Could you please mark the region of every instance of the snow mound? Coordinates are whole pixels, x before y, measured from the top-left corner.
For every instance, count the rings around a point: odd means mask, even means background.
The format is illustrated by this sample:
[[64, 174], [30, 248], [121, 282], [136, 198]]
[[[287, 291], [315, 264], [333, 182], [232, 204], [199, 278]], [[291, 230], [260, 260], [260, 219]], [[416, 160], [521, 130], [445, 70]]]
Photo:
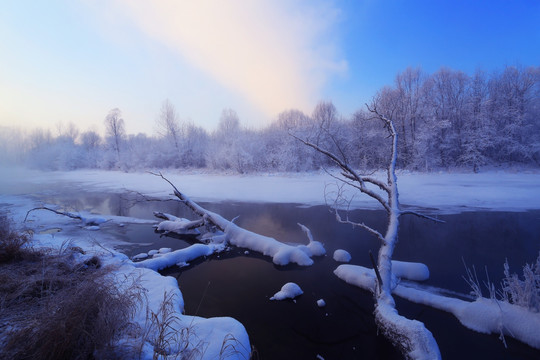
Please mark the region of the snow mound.
[[392, 273], [399, 278], [403, 278], [414, 281], [424, 281], [429, 279], [430, 273], [428, 268], [425, 264], [421, 263], [413, 262], [404, 262], [400, 261], [392, 260]]
[[310, 243], [306, 246], [300, 246], [301, 249], [308, 254], [308, 256], [312, 257], [313, 256], [321, 256], [326, 254], [326, 251], [322, 243], [315, 241], [309, 228], [302, 224], [298, 223], [297, 223], [308, 238], [309, 242]]
[[320, 299], [316, 301], [318, 302], [317, 303], [318, 307], [322, 307], [326, 306], [326, 301], [325, 303], [324, 299]]
[[272, 300], [283, 300], [288, 298], [293, 299], [298, 296], [302, 294], [303, 294], [303, 292], [299, 286], [295, 283], [291, 282], [284, 284], [280, 291], [274, 294], [275, 295], [269, 299]]
[[339, 278], [350, 284], [361, 288], [367, 290], [374, 292], [376, 285], [375, 274], [373, 269], [369, 269], [361, 266], [344, 264], [339, 266], [334, 270], [334, 274]]
[[351, 257], [350, 253], [345, 250], [341, 249], [338, 249], [334, 251], [333, 258], [335, 261], [340, 262], [348, 263], [351, 259]]
[[132, 257], [133, 260], [140, 260], [148, 258], [148, 254], [146, 253], [142, 253], [138, 254]]

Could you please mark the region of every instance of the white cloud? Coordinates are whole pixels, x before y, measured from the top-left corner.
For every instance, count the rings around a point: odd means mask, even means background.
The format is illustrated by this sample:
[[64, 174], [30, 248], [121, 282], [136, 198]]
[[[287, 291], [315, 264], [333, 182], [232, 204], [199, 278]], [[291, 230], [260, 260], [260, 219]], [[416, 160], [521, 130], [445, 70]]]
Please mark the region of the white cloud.
[[334, 40], [339, 11], [331, 5], [315, 1], [259, 0], [207, 0], [189, 1], [167, 0], [154, 1], [134, 0], [117, 0], [114, 8], [117, 16], [126, 16], [147, 36], [162, 43], [191, 64], [209, 75], [223, 86], [238, 93], [270, 117], [290, 107], [310, 111], [320, 95], [320, 91], [329, 77], [346, 71], [347, 63], [340, 59]]

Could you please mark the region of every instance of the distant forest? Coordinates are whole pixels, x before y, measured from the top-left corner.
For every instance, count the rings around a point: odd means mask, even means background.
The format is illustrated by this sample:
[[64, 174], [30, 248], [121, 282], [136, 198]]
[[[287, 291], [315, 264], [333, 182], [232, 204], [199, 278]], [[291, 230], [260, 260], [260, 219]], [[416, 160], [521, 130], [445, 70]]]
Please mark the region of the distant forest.
[[[242, 173], [253, 172], [293, 172], [315, 170], [331, 165], [328, 160], [292, 137], [291, 133], [318, 143], [346, 158], [351, 165], [359, 169], [373, 170], [385, 167], [389, 145], [380, 124], [363, 104], [359, 104], [359, 110], [349, 117], [343, 116], [330, 101], [321, 101], [309, 115], [295, 109], [282, 112], [273, 123], [260, 130], [245, 129], [234, 109], [223, 110], [217, 129], [211, 133], [191, 122], [181, 121], [173, 104], [166, 100], [157, 114], [156, 127], [160, 130], [153, 137], [145, 134], [127, 135], [120, 109], [112, 109], [104, 118], [105, 138], [93, 131], [80, 132], [74, 124], [59, 126], [55, 134], [50, 130], [37, 129], [27, 132], [13, 128], [0, 129], [0, 162], [14, 163], [45, 170], [70, 170], [84, 168], [134, 170], [164, 168], [204, 168]], [[422, 171], [429, 171], [453, 168], [465, 168], [476, 171], [483, 166], [518, 164], [532, 166], [540, 166], [540, 67], [506, 66], [503, 70], [488, 74], [480, 70], [471, 75], [444, 67], [432, 74], [427, 74], [418, 68], [408, 68], [397, 75], [393, 86], [387, 86], [377, 92], [369, 106], [394, 121], [399, 137], [398, 168]]]

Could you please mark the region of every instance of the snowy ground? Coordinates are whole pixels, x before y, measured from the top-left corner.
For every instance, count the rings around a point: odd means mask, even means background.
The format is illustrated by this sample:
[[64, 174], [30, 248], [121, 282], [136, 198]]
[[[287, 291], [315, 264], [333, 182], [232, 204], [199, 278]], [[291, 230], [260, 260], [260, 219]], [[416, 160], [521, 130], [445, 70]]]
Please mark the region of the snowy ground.
[[[405, 206], [411, 206], [429, 209], [434, 212], [446, 214], [480, 210], [521, 211], [540, 208], [540, 172], [515, 172], [492, 171], [481, 173], [398, 173], [398, 182], [401, 203]], [[198, 172], [185, 173], [179, 170], [167, 170], [162, 173], [167, 177], [182, 191], [196, 201], [230, 201], [296, 203], [309, 205], [324, 204], [325, 188], [330, 189], [337, 182], [325, 173], [237, 175], [221, 175]], [[0, 187], [3, 194], [24, 193], [33, 183], [42, 185], [64, 183], [76, 183], [88, 190], [107, 191], [132, 190], [155, 196], [169, 196], [172, 187], [160, 178], [147, 173], [128, 173], [112, 171], [82, 170], [67, 172], [41, 172], [18, 168], [12, 169], [3, 168], [0, 174]], [[378, 209], [380, 205], [368, 197], [356, 193], [351, 204], [352, 208]], [[384, 172], [374, 175], [384, 177]]]

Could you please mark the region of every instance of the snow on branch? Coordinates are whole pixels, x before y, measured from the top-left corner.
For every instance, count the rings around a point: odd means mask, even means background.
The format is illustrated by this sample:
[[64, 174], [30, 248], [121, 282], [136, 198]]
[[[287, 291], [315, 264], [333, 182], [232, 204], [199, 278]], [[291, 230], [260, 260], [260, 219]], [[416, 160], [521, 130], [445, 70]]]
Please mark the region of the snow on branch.
[[347, 217], [344, 221], [341, 217], [337, 209], [334, 209], [335, 213], [336, 219], [339, 223], [352, 225], [353, 228], [358, 227], [359, 227], [364, 229], [373, 235], [383, 243], [385, 242], [385, 239], [383, 235], [378, 231], [367, 225], [363, 223], [355, 222], [352, 221]]

